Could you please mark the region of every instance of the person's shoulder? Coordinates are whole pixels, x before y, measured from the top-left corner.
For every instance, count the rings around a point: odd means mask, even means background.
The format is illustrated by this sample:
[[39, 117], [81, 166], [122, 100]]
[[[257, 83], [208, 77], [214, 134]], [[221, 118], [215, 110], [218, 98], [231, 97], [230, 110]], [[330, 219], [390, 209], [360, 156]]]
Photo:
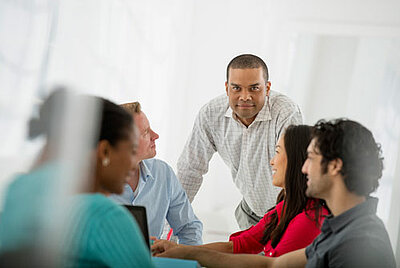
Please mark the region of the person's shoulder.
[[355, 219], [353, 224], [350, 226], [354, 227], [350, 229], [350, 231], [361, 236], [378, 236], [380, 237], [388, 235], [384, 224], [382, 220], [375, 214], [367, 214]]
[[[291, 221], [291, 223], [298, 222], [304, 222], [308, 223], [315, 222], [315, 209], [312, 209], [308, 210], [304, 210], [297, 214]], [[320, 216], [321, 218], [321, 215]]]
[[320, 225], [325, 218], [325, 216], [329, 215], [329, 212], [325, 207], [318, 199], [310, 198], [307, 201], [306, 208], [304, 209], [293, 218], [298, 221], [313, 222], [315, 223], [316, 217], [317, 216], [320, 223]]
[[29, 174], [25, 174], [21, 173], [20, 174], [16, 174], [11, 180], [7, 187], [7, 193], [15, 191], [22, 187], [25, 187], [26, 182], [30, 180], [31, 180], [32, 175], [31, 177]]
[[390, 248], [390, 242], [389, 237], [387, 231], [383, 222], [375, 213], [370, 213], [372, 214], [367, 214], [351, 219], [351, 221], [342, 228], [338, 234], [338, 240], [340, 245], [345, 243], [352, 244], [355, 246], [364, 244], [365, 247], [370, 247], [369, 243], [381, 244], [380, 248]]
[[[71, 214], [67, 216], [71, 223], [71, 228], [76, 229], [84, 229], [88, 230], [87, 236], [94, 238], [102, 235], [106, 232], [113, 232], [117, 229], [126, 233], [124, 234], [129, 235], [136, 227], [134, 219], [125, 207], [117, 204], [102, 194], [98, 193], [85, 193], [83, 194], [79, 194], [73, 197], [74, 201], [71, 208]], [[69, 231], [74, 232], [74, 229]]]
[[112, 208], [114, 203], [107, 198], [107, 197], [102, 194], [96, 193], [81, 193], [83, 194], [78, 194], [74, 196], [73, 195], [72, 201], [73, 199], [73, 204], [77, 206], [81, 205], [82, 206], [101, 207], [106, 208], [110, 207]]
[[11, 194], [18, 193], [24, 195], [31, 196], [31, 192], [33, 191], [37, 194], [43, 194], [48, 192], [51, 187], [50, 187], [57, 179], [59, 173], [59, 167], [54, 164], [45, 164], [33, 170], [28, 173], [22, 173], [15, 175], [10, 183], [7, 188], [7, 193]]
[[271, 107], [285, 107], [286, 109], [290, 108], [294, 109], [298, 109], [298, 105], [290, 98], [288, 96], [276, 91], [271, 90], [270, 93], [270, 101]]
[[95, 194], [79, 194], [74, 197], [73, 208], [79, 213], [83, 211], [86, 213], [88, 217], [96, 218], [99, 217], [108, 217], [111, 215], [122, 215], [127, 214], [125, 210], [122, 206], [117, 204], [102, 194], [97, 193]]
[[[333, 249], [337, 254], [339, 256], [347, 255], [348, 256], [345, 260], [349, 267], [395, 267], [395, 262], [393, 252], [389, 238], [389, 237], [382, 221], [376, 217], [370, 217], [370, 222], [355, 224], [354, 228], [348, 229], [346, 233], [342, 234], [339, 241], [335, 245]], [[367, 218], [363, 220], [368, 220]]]
[[163, 183], [168, 183], [172, 180], [176, 179], [176, 175], [172, 167], [166, 162], [162, 160], [155, 158], [150, 158], [152, 159], [147, 159], [142, 161], [143, 163], [154, 178], [154, 179], [158, 181], [158, 183], [156, 184]]
[[159, 170], [159, 169], [166, 170], [172, 170], [171, 166], [167, 163], [164, 161], [160, 159], [154, 158], [150, 158], [152, 159], [148, 159], [142, 160], [142, 161], [150, 171]]
[[265, 221], [269, 219], [274, 213], [278, 213], [277, 214], [281, 213], [281, 212], [283, 208], [283, 201], [280, 202], [273, 207], [271, 208], [264, 214], [263, 219]]
[[228, 97], [225, 95], [227, 94], [223, 94], [219, 96], [214, 98], [201, 107], [199, 114], [208, 116], [217, 114], [217, 115], [221, 114], [224, 115], [229, 106], [229, 102]]
[[388, 234], [385, 227], [383, 222], [378, 216], [374, 214], [366, 215], [352, 221], [343, 228], [342, 233], [340, 237], [342, 242], [346, 243], [353, 240], [353, 243], [358, 243], [362, 244], [361, 240], [362, 241], [374, 241], [377, 243], [386, 244], [390, 245]]

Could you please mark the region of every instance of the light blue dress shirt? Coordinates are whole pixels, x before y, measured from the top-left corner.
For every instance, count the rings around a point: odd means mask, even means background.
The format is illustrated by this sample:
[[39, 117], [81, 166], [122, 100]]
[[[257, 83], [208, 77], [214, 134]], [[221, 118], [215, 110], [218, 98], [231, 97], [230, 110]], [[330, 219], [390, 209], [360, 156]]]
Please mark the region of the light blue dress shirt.
[[146, 207], [147, 217], [149, 225], [149, 234], [158, 238], [162, 235], [164, 224], [166, 219], [173, 230], [173, 234], [179, 237], [179, 243], [189, 245], [197, 245], [202, 244], [202, 224], [195, 214], [185, 192], [171, 167], [163, 161], [154, 158], [144, 160], [140, 162], [140, 176], [138, 185], [135, 194], [127, 183], [124, 187], [124, 192], [120, 195], [111, 195], [110, 198], [120, 204], [126, 204], [137, 205]]

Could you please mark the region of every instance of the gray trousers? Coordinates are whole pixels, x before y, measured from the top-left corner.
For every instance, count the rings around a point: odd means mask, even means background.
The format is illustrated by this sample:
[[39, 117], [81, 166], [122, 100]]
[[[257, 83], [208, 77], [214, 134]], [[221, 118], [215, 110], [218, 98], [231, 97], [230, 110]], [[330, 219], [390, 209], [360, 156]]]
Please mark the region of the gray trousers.
[[250, 208], [244, 199], [242, 199], [242, 200], [238, 205], [235, 211], [235, 216], [240, 229], [243, 230], [247, 229], [252, 226], [257, 224], [262, 218], [262, 217], [257, 216]]

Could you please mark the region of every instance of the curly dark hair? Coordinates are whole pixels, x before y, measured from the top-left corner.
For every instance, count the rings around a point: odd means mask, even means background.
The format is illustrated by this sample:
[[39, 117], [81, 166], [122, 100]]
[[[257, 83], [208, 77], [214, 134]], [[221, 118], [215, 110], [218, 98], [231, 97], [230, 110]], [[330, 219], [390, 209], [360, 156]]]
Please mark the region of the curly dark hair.
[[362, 196], [367, 196], [376, 190], [379, 184], [378, 180], [382, 177], [383, 161], [381, 146], [376, 143], [372, 133], [360, 123], [343, 118], [340, 118], [329, 121], [319, 120], [315, 125], [312, 132], [312, 136], [315, 140], [315, 147], [322, 156], [321, 164], [323, 173], [327, 173], [327, 167], [329, 162], [338, 158], [342, 160], [343, 164], [342, 168], [340, 172], [343, 176], [345, 184], [348, 190]]

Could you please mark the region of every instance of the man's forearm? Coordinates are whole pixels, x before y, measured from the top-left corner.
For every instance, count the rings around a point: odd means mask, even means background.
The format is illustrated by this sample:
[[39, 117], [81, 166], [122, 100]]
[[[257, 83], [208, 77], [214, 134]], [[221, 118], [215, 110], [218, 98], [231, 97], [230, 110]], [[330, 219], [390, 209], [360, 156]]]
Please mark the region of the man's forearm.
[[273, 261], [274, 263], [274, 258], [269, 258], [264, 256], [251, 254], [233, 254], [223, 253], [212, 250], [203, 247], [189, 247], [180, 248], [180, 258], [195, 260], [199, 262], [201, 266], [208, 267], [268, 267], [272, 267]]
[[235, 254], [223, 253], [200, 246], [175, 246], [156, 256], [162, 257], [186, 259], [198, 261], [202, 266], [207, 267], [272, 267], [276, 268], [291, 267], [289, 268], [298, 267], [304, 267], [307, 261], [304, 248], [283, 255], [277, 258], [266, 257], [264, 256], [252, 254]]
[[233, 253], [233, 244], [230, 240], [229, 242], [218, 242], [206, 244], [199, 246], [200, 247], [209, 249], [225, 253]]

